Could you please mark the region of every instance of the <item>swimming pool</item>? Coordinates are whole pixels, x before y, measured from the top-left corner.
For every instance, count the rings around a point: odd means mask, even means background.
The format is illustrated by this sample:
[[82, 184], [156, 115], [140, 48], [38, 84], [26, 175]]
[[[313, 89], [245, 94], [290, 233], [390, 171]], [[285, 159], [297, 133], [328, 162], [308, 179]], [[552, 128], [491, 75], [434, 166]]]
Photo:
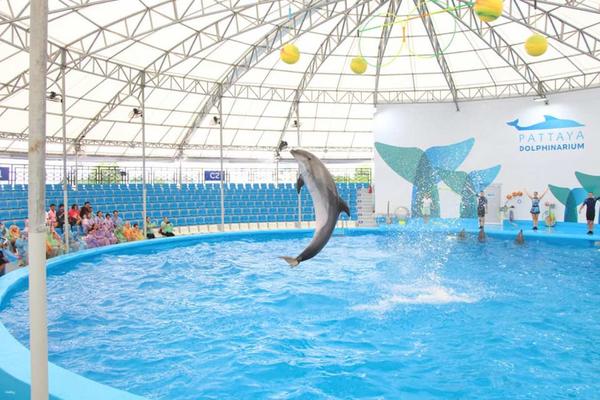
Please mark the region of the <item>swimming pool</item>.
[[[291, 270], [278, 255], [296, 255], [306, 244], [311, 233], [271, 232], [195, 237], [184, 241], [158, 240], [144, 245], [67, 262], [50, 269], [48, 281], [50, 361], [96, 381], [152, 399], [234, 398], [239, 399], [276, 398], [500, 399], [597, 398], [600, 388], [600, 252], [596, 247], [529, 242], [521, 248], [510, 241], [492, 238], [482, 245], [472, 237], [463, 242], [445, 233], [404, 233], [396, 231], [358, 230], [335, 236], [320, 256]], [[0, 307], [0, 320], [18, 340], [27, 345], [27, 292], [23, 286], [7, 296]]]

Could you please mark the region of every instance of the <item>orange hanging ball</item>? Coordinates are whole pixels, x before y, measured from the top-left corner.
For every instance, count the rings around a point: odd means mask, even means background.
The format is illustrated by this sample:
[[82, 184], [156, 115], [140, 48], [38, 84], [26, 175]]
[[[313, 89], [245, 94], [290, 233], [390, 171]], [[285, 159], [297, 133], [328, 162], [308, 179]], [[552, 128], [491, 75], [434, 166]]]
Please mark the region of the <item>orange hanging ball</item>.
[[509, 194], [506, 196], [507, 200], [511, 200], [512, 199], [512, 195], [510, 194]]
[[294, 64], [298, 61], [300, 57], [300, 53], [299, 48], [292, 44], [286, 44], [281, 48], [280, 53], [280, 59], [284, 62], [288, 64]]
[[518, 196], [523, 196], [523, 192], [519, 191], [518, 194]]

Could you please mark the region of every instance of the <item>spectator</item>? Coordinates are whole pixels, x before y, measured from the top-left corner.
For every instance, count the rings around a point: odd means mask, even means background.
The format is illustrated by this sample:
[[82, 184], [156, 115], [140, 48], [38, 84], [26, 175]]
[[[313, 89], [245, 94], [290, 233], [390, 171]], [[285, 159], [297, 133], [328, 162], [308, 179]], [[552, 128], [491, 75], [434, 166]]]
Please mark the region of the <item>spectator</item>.
[[62, 232], [64, 230], [65, 218], [65, 209], [64, 204], [60, 204], [59, 207], [56, 217], [57, 221], [56, 223], [56, 227]]
[[115, 227], [117, 228], [122, 226], [123, 225], [123, 221], [119, 216], [119, 212], [118, 210], [114, 210], [112, 219]]
[[78, 205], [76, 204], [72, 204], [71, 208], [68, 213], [70, 226], [71, 225], [72, 226], [80, 225], [81, 223], [80, 211]]
[[147, 238], [150, 239], [154, 239], [155, 237], [153, 230], [158, 227], [157, 226], [155, 222], [151, 220], [149, 216], [146, 216]]
[[82, 221], [87, 214], [88, 218], [90, 218], [91, 217], [92, 209], [90, 202], [85, 202], [83, 207], [81, 207], [80, 213], [80, 217]]
[[8, 245], [8, 241], [2, 237], [1, 239], [0, 237], [0, 277], [4, 275], [6, 271], [6, 265], [10, 262], [4, 253], [4, 248]]
[[105, 228], [110, 231], [113, 232], [114, 232], [115, 228], [115, 225], [111, 216], [108, 212], [105, 217], [104, 224]]
[[138, 222], [133, 224], [132, 232], [132, 236], [134, 240], [143, 240], [144, 238], [143, 233], [139, 228]]
[[47, 224], [51, 226], [51, 227], [55, 227], [57, 221], [56, 206], [53, 202], [51, 205], [50, 203], [50, 207], [46, 215]]
[[169, 237], [175, 236], [173, 232], [173, 226], [166, 216], [164, 218], [163, 216], [163, 221], [160, 228], [159, 233], [164, 236]]
[[96, 216], [94, 219], [94, 223], [98, 225], [99, 225], [99, 227], [103, 226], [105, 221], [104, 216], [102, 211], [97, 211]]
[[90, 231], [92, 227], [93, 223], [91, 219], [89, 217], [89, 213], [83, 213], [83, 215], [81, 223], [82, 229], [84, 234], [88, 234]]
[[6, 238], [8, 234], [8, 231], [5, 225], [1, 222], [0, 223], [0, 238]]

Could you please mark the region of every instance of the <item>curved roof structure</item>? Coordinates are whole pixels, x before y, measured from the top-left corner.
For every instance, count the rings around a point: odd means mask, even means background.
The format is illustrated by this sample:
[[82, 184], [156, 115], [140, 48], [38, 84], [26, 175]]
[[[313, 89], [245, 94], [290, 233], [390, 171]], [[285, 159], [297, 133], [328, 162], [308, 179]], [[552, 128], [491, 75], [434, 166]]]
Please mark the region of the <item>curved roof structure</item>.
[[[517, 96], [537, 96], [600, 85], [600, 0], [505, 0], [502, 16], [492, 22], [482, 22], [475, 14], [472, 3], [465, 0], [115, 0], [49, 0], [48, 90], [62, 94], [61, 73], [65, 73], [66, 123], [70, 152], [78, 151], [87, 155], [139, 157], [141, 153], [141, 123], [132, 114], [132, 108], [143, 108], [146, 125], [147, 156], [160, 158], [197, 157], [219, 157], [219, 116], [221, 111], [225, 157], [269, 159], [282, 139], [293, 145], [299, 144], [329, 159], [370, 159], [372, 150], [371, 123], [375, 105], [385, 103], [448, 102], [450, 107], [460, 107], [461, 101]], [[22, 153], [27, 151], [29, 4], [22, 0], [2, 0], [0, 10], [0, 153]], [[62, 153], [62, 118], [60, 102], [48, 102], [48, 153]], [[534, 32], [548, 37], [548, 51], [540, 57], [528, 56], [522, 44]], [[279, 49], [286, 43], [294, 43], [302, 53], [299, 62], [289, 65], [279, 59]], [[369, 66], [363, 75], [354, 74], [349, 67], [352, 57], [363, 56]]]

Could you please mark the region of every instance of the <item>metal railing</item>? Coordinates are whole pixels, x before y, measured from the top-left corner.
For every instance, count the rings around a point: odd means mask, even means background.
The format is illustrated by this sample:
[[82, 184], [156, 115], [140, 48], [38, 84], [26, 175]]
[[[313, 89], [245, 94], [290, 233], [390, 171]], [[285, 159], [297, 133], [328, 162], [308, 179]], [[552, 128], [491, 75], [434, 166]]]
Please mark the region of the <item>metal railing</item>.
[[[67, 167], [67, 181], [72, 185], [80, 184], [141, 183], [143, 171], [141, 167], [133, 166], [104, 165], [92, 166], [79, 166]], [[296, 182], [298, 172], [297, 168], [273, 168], [225, 168], [225, 183], [273, 183]], [[203, 183], [212, 179], [207, 179], [206, 172], [218, 172], [218, 168], [158, 167], [146, 167], [146, 180], [148, 184], [159, 184], [163, 183], [176, 184], [192, 184]], [[329, 168], [336, 182], [371, 182], [372, 176], [372, 171], [370, 167], [361, 167], [357, 168]], [[8, 180], [0, 181], [0, 184], [28, 184], [28, 166], [24, 164], [0, 164], [0, 167], [9, 168]], [[60, 184], [63, 180], [63, 167], [59, 165], [46, 165], [46, 184]]]

